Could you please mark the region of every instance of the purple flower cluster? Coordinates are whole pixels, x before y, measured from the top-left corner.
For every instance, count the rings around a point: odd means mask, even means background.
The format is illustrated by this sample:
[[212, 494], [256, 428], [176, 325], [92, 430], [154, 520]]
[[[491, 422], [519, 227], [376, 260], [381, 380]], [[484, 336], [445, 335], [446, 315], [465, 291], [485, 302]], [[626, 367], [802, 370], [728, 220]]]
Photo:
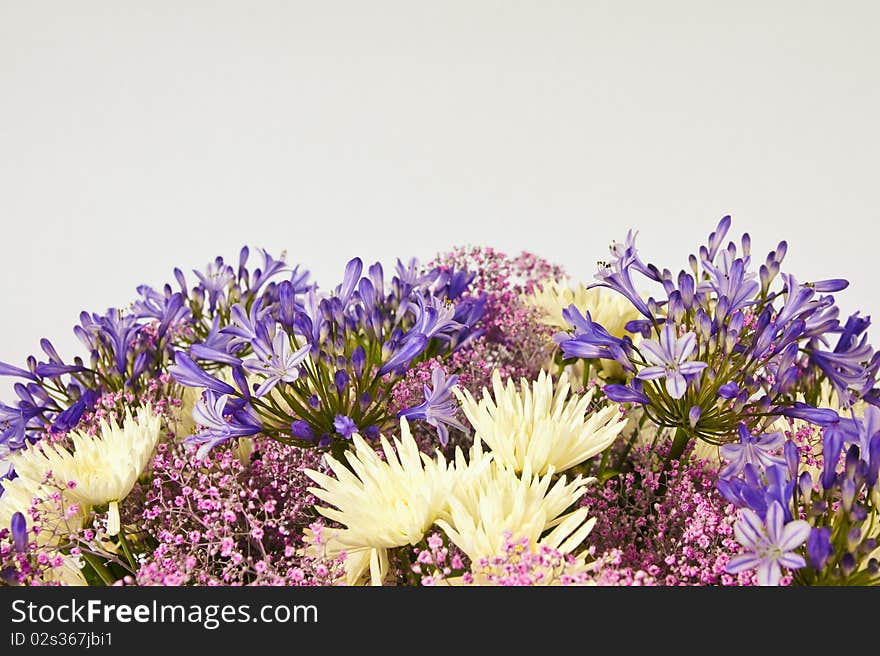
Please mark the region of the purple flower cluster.
[[[387, 285], [383, 267], [378, 262], [365, 270], [362, 261], [356, 257], [347, 263], [341, 283], [327, 296], [319, 297], [314, 288], [287, 283], [279, 284], [277, 297], [266, 304], [261, 296], [249, 306], [241, 303], [232, 306], [228, 326], [216, 326], [205, 340], [175, 354], [175, 364], [168, 369], [182, 385], [207, 389], [200, 405], [200, 422], [206, 429], [188, 439], [190, 443], [201, 445], [200, 456], [224, 441], [259, 433], [304, 447], [332, 448], [338, 453], [346, 448], [355, 432], [373, 438], [393, 424], [395, 417], [387, 412], [388, 390], [415, 362], [439, 355], [447, 356], [481, 334], [476, 325], [483, 313], [484, 298], [462, 296], [472, 277], [465, 271], [420, 269], [414, 260], [407, 265], [400, 262]], [[233, 385], [216, 376], [225, 368]]]
[[[624, 243], [615, 243], [611, 249], [612, 261], [600, 264], [596, 284], [621, 293], [645, 318], [628, 323], [627, 329], [644, 337], [638, 345], [628, 337], [616, 338], [573, 305], [564, 313], [572, 329], [554, 337], [567, 358], [614, 359], [632, 376], [628, 383], [605, 386], [606, 394], [616, 402], [641, 404], [657, 426], [677, 429], [674, 457], [678, 457], [689, 440], [697, 438], [716, 445], [731, 441], [741, 422], [754, 432], [765, 415], [798, 417], [826, 427], [841, 420], [835, 411], [801, 402], [801, 395], [815, 399], [820, 382], [827, 379], [845, 409], [861, 399], [880, 404], [876, 383], [880, 357], [866, 341], [870, 319], [854, 314], [842, 324], [833, 294], [849, 286], [843, 279], [802, 283], [779, 269], [789, 247], [782, 241], [753, 272], [750, 236], [744, 234], [739, 243], [724, 243], [731, 219], [725, 216], [689, 262], [689, 271], [672, 272], [641, 261], [632, 231]], [[644, 282], [659, 288], [657, 297], [643, 298], [640, 289]], [[783, 282], [780, 288], [772, 288], [777, 278]]]
[[[128, 311], [113, 307], [102, 313], [82, 312], [74, 332], [88, 353], [87, 358], [75, 357], [71, 363], [65, 362], [47, 338], [40, 341], [45, 360], [29, 357], [24, 368], [0, 362], [0, 375], [19, 378], [14, 388], [17, 399], [8, 404], [0, 403], [0, 443], [15, 451], [40, 438], [48, 431], [65, 432], [76, 426], [83, 414], [93, 408], [98, 398], [105, 393], [133, 393], [136, 400], [158, 378], [166, 373], [176, 350], [215, 336], [220, 325], [228, 322], [231, 307], [237, 302], [250, 306], [258, 296], [267, 305], [277, 301], [278, 289], [271, 279], [291, 270], [282, 260], [276, 260], [265, 251], [260, 251], [263, 263], [252, 271], [248, 270], [249, 250], [246, 246], [241, 251], [237, 268], [228, 265], [219, 257], [203, 272], [194, 270], [198, 283], [190, 288], [182, 271], [175, 268], [176, 289], [168, 283], [160, 291], [143, 284], [137, 288], [139, 298]], [[308, 275], [294, 268], [287, 283], [303, 288]]]
[[805, 427], [786, 432], [787, 441], [779, 433], [771, 440], [742, 435], [740, 440], [756, 454], [753, 458], [743, 458], [744, 447], [735, 452], [722, 453], [732, 461], [722, 473], [718, 486], [723, 495], [741, 509], [740, 541], [754, 553], [748, 564], [756, 566], [763, 579], [773, 582], [779, 568], [766, 554], [773, 552], [775, 561], [795, 571], [795, 580], [803, 584], [880, 585], [880, 565], [876, 525], [880, 496], [880, 409], [867, 405], [861, 418], [853, 414], [822, 429], [820, 451], [815, 428]]

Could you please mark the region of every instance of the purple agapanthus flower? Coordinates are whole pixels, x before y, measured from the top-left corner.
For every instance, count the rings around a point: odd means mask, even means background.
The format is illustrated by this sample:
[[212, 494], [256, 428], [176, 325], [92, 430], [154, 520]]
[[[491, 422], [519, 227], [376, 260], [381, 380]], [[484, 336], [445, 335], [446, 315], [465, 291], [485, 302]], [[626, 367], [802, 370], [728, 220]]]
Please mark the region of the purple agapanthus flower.
[[266, 377], [254, 394], [258, 398], [264, 396], [281, 381], [292, 382], [298, 378], [300, 365], [309, 353], [310, 345], [306, 344], [295, 351], [291, 349], [289, 337], [284, 331], [278, 331], [272, 341], [271, 353], [264, 354], [268, 357], [255, 357], [244, 361], [243, 366], [250, 372]]
[[625, 369], [632, 370], [632, 366], [626, 354], [630, 346], [627, 341], [613, 336], [601, 325], [593, 321], [589, 311], [582, 315], [576, 306], [572, 304], [562, 312], [563, 319], [574, 329], [574, 336], [567, 332], [562, 332], [555, 334], [553, 339], [560, 345], [564, 358], [607, 359], [614, 360], [620, 363]]
[[635, 234], [629, 231], [626, 244], [613, 244], [611, 250], [616, 259], [613, 263], [600, 263], [598, 271], [594, 278], [601, 281], [590, 286], [603, 286], [618, 292], [627, 298], [639, 312], [649, 319], [653, 319], [653, 314], [648, 306], [636, 289], [631, 276], [631, 269], [653, 278], [651, 273], [639, 258], [634, 244]]
[[782, 507], [778, 502], [773, 502], [768, 509], [765, 522], [751, 509], [742, 509], [734, 528], [737, 541], [746, 549], [743, 553], [733, 556], [726, 567], [726, 572], [734, 574], [749, 570], [757, 570], [759, 586], [777, 586], [782, 575], [781, 568], [796, 569], [806, 566], [804, 557], [794, 552], [809, 538], [810, 526], [805, 520], [784, 521], [785, 514]]
[[648, 406], [651, 402], [650, 398], [643, 392], [643, 387], [641, 381], [634, 379], [629, 386], [617, 384], [608, 384], [602, 389], [609, 399], [618, 403], [636, 403]]
[[719, 477], [726, 478], [739, 475], [743, 471], [746, 464], [751, 464], [761, 469], [774, 465], [786, 465], [785, 459], [774, 453], [783, 447], [784, 437], [781, 432], [776, 432], [758, 435], [752, 435], [745, 424], [741, 423], [738, 429], [740, 441], [738, 444], [724, 444], [720, 450], [720, 455], [730, 462], [721, 470]]
[[404, 410], [398, 413], [398, 417], [405, 417], [409, 419], [421, 419], [436, 429], [438, 433], [438, 439], [443, 446], [447, 445], [449, 436], [447, 426], [451, 426], [466, 433], [466, 428], [456, 417], [458, 405], [452, 395], [452, 388], [456, 385], [458, 378], [457, 374], [447, 378], [444, 370], [440, 367], [435, 367], [432, 372], [432, 387], [424, 386], [425, 401], [419, 405]]
[[346, 264], [343, 280], [336, 288], [336, 295], [340, 300], [343, 306], [347, 305], [360, 279], [363, 268], [363, 261], [359, 258], [355, 257]]
[[27, 549], [27, 522], [23, 512], [16, 512], [12, 515], [10, 528], [13, 541], [15, 548], [18, 553], [24, 553]]
[[817, 571], [823, 570], [828, 560], [834, 552], [831, 542], [831, 527], [819, 527], [813, 528], [807, 541], [807, 549], [810, 566]]
[[651, 340], [644, 340], [640, 346], [648, 361], [655, 365], [644, 368], [638, 372], [637, 377], [643, 380], [653, 380], [666, 377], [666, 387], [672, 399], [678, 399], [685, 395], [687, 387], [686, 376], [698, 374], [709, 365], [704, 362], [690, 360], [696, 348], [696, 337], [694, 333], [688, 332], [680, 338], [676, 336], [676, 328], [670, 323], [666, 323], [664, 327], [659, 341]]
[[175, 365], [168, 367], [168, 371], [176, 381], [182, 385], [190, 387], [203, 387], [216, 393], [226, 395], [235, 393], [235, 389], [228, 384], [212, 376], [204, 371], [193, 361], [191, 357], [182, 351], [177, 351], [175, 355]]
[[208, 263], [204, 272], [193, 269], [193, 270], [208, 298], [210, 312], [213, 313], [221, 296], [229, 285], [235, 280], [235, 273], [231, 266], [225, 264], [222, 257], [218, 257], [212, 262]]
[[429, 340], [424, 334], [409, 332], [403, 341], [395, 346], [390, 339], [383, 347], [383, 355], [386, 350], [390, 352], [389, 356], [377, 373], [379, 377], [393, 371], [405, 368], [412, 360], [423, 352]]
[[336, 431], [346, 439], [351, 439], [352, 435], [358, 432], [358, 428], [355, 422], [350, 417], [340, 414], [335, 417], [333, 424]]
[[733, 258], [728, 251], [723, 251], [720, 265], [716, 266], [707, 261], [702, 262], [704, 267], [711, 275], [710, 288], [716, 292], [718, 296], [727, 298], [729, 302], [729, 311], [733, 312], [750, 304], [755, 294], [760, 288], [759, 283], [753, 279], [755, 275], [746, 271], [746, 267], [749, 259]]
[[840, 422], [840, 417], [836, 411], [826, 408], [817, 408], [802, 402], [795, 402], [793, 406], [777, 408], [771, 413], [778, 413], [790, 418], [798, 418], [820, 426], [827, 427]]
[[236, 409], [230, 410], [226, 395], [217, 393], [207, 389], [193, 410], [193, 418], [198, 425], [202, 426], [203, 430], [189, 437], [184, 441], [188, 444], [198, 445], [197, 458], [202, 459], [212, 449], [217, 445], [230, 439], [255, 435], [261, 431], [263, 427], [259, 419], [247, 404]]

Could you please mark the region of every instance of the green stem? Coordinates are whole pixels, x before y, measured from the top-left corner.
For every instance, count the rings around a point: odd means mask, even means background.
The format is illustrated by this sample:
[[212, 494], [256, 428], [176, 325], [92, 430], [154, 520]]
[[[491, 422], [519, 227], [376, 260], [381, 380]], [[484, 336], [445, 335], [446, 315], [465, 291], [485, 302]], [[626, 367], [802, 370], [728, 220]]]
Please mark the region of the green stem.
[[97, 557], [85, 551], [81, 551], [81, 555], [103, 581], [105, 585], [113, 585], [115, 580], [110, 572], [100, 561]]
[[667, 465], [673, 460], [679, 460], [690, 440], [690, 436], [683, 428], [677, 428], [667, 460]]
[[130, 544], [126, 535], [124, 526], [120, 528], [119, 536], [122, 548], [124, 553], [133, 573], [137, 571], [137, 562], [131, 550]]

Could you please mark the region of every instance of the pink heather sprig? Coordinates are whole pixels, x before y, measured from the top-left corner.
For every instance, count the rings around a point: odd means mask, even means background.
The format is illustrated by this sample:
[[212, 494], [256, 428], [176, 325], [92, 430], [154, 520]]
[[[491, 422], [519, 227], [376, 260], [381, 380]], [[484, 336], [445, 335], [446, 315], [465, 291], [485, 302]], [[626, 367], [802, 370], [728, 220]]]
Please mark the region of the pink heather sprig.
[[480, 293], [497, 294], [509, 291], [517, 294], [530, 293], [543, 281], [562, 278], [565, 274], [564, 269], [534, 254], [524, 251], [512, 257], [491, 247], [456, 247], [450, 252], [439, 255], [427, 266], [463, 270], [476, 274], [470, 286], [475, 296]]
[[528, 538], [514, 538], [511, 532], [505, 532], [501, 552], [496, 556], [483, 559], [469, 567], [467, 558], [459, 550], [447, 548], [441, 535], [437, 532], [428, 537], [426, 549], [414, 549], [416, 558], [410, 569], [421, 578], [421, 586], [434, 586], [448, 584], [448, 579], [454, 576], [460, 576], [460, 582], [465, 585], [522, 586], [557, 585], [588, 585], [592, 580], [591, 574], [578, 568], [574, 557], [547, 546], [540, 546], [536, 552], [531, 551]]
[[[27, 544], [20, 553], [15, 547], [9, 527], [0, 528], [0, 584], [37, 586], [48, 585], [62, 585], [59, 581], [66, 566], [65, 559], [55, 546], [67, 539], [66, 520], [75, 517], [79, 512], [79, 505], [68, 502], [63, 492], [76, 486], [72, 481], [64, 485], [57, 482], [49, 471], [42, 481], [42, 489], [46, 490], [46, 495], [33, 497], [28, 508], [22, 511], [26, 521]], [[79, 552], [74, 549], [69, 550], [70, 556], [78, 556]]]
[[135, 394], [128, 390], [106, 393], [101, 396], [91, 410], [84, 413], [76, 429], [81, 430], [90, 434], [95, 434], [99, 427], [101, 420], [107, 421], [113, 419], [119, 422], [125, 414], [126, 409], [150, 405], [154, 413], [158, 414], [166, 420], [174, 419], [173, 413], [181, 408], [181, 400], [169, 392], [176, 384], [169, 374], [165, 373], [156, 378], [151, 378], [146, 382], [146, 386]]
[[523, 303], [521, 294], [532, 292], [548, 279], [558, 279], [564, 275], [564, 270], [526, 251], [513, 258], [491, 248], [477, 247], [460, 248], [439, 256], [429, 265], [447, 269], [466, 270], [476, 275], [465, 296], [485, 298], [485, 313], [479, 325], [486, 331], [469, 349], [470, 357], [483, 361], [491, 368], [502, 370], [502, 375], [533, 378], [553, 351], [552, 330], [538, 321], [539, 312]]
[[53, 586], [61, 585], [60, 578], [65, 565], [65, 561], [62, 555], [56, 551], [38, 547], [36, 543], [31, 541], [24, 552], [18, 552], [11, 538], [9, 529], [0, 529], [0, 585]]
[[635, 449], [630, 457], [633, 470], [589, 490], [582, 503], [597, 520], [590, 537], [601, 564], [599, 571], [613, 584], [646, 576], [662, 585], [755, 585], [753, 572], [732, 576], [724, 571], [730, 557], [742, 550], [734, 536], [735, 508], [716, 491], [717, 468], [710, 463], [685, 454], [681, 461], [671, 460], [666, 477], [667, 485], [664, 493], [660, 472], [671, 445], [669, 441], [656, 445], [654, 452], [646, 447]]
[[431, 586], [444, 583], [448, 578], [466, 573], [469, 569], [469, 559], [454, 545], [447, 546], [441, 534], [435, 531], [425, 539], [425, 548], [414, 547], [410, 568], [411, 572], [419, 577], [420, 584], [424, 586]]
[[306, 489], [311, 483], [301, 470], [319, 467], [319, 455], [312, 451], [284, 445], [276, 441], [255, 439], [253, 453], [246, 464], [241, 462], [235, 449], [229, 446], [215, 449], [202, 461], [194, 460], [191, 452], [181, 445], [160, 445], [153, 462], [154, 480], [145, 491], [140, 521], [143, 532], [159, 543], [154, 551], [147, 554], [136, 576], [139, 585], [328, 585], [337, 581], [343, 573], [342, 559], [315, 559], [303, 555], [302, 535], [305, 528], [315, 520], [313, 508], [316, 500]]
[[539, 546], [536, 552], [531, 552], [528, 538], [515, 539], [510, 532], [505, 532], [501, 553], [491, 558], [484, 558], [475, 564], [473, 571], [479, 575], [474, 582], [484, 582], [489, 585], [504, 586], [569, 585], [583, 585], [592, 582], [591, 574], [577, 569], [574, 557], [545, 545]]
[[[92, 408], [84, 412], [74, 430], [90, 435], [96, 435], [100, 430], [101, 421], [109, 422], [111, 420], [121, 423], [125, 415], [126, 410], [150, 405], [154, 413], [162, 418], [164, 427], [172, 426], [182, 405], [182, 401], [171, 392], [176, 386], [169, 374], [163, 374], [157, 378], [149, 379], [144, 388], [136, 394], [129, 390], [107, 392], [100, 396]], [[57, 432], [49, 431], [41, 437], [53, 443], [61, 442], [64, 446], [70, 446], [67, 432]]]

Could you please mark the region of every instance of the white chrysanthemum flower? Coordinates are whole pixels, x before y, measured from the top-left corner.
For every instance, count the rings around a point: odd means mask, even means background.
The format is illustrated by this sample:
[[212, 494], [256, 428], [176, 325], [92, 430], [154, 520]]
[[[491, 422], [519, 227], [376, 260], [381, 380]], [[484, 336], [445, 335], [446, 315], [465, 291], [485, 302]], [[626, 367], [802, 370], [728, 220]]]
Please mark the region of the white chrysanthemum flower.
[[543, 282], [533, 293], [522, 296], [525, 302], [540, 311], [540, 321], [549, 326], [564, 330], [570, 327], [561, 314], [573, 303], [581, 312], [589, 311], [593, 320], [601, 325], [611, 334], [620, 338], [627, 334], [625, 327], [626, 323], [639, 317], [639, 313], [625, 297], [615, 292], [599, 287], [588, 289], [582, 282], [572, 289], [567, 280], [557, 281]]
[[109, 423], [101, 420], [100, 435], [93, 436], [79, 432], [71, 432], [70, 437], [73, 448], [72, 453], [61, 445], [40, 442], [16, 453], [12, 461], [18, 476], [33, 481], [43, 481], [49, 471], [55, 483], [64, 486], [74, 482], [76, 486], [65, 490], [64, 497], [80, 505], [84, 510], [92, 506], [109, 504], [108, 523], [108, 535], [116, 535], [120, 529], [118, 503], [128, 495], [150, 458], [161, 434], [161, 418], [148, 407], [138, 409], [136, 420], [128, 410], [121, 428], [114, 419]]
[[482, 440], [492, 452], [496, 459], [520, 472], [526, 469], [542, 475], [551, 470], [561, 472], [582, 463], [610, 446], [627, 423], [617, 404], [611, 403], [603, 409], [587, 414], [593, 395], [593, 391], [579, 398], [568, 398], [570, 386], [565, 375], [555, 387], [549, 375], [542, 371], [537, 380], [531, 383], [522, 379], [519, 391], [511, 379], [504, 385], [499, 374], [496, 370], [493, 375], [493, 399], [484, 388], [482, 401], [477, 402], [467, 390], [456, 392], [466, 416], [475, 431], [475, 440]]
[[[586, 486], [595, 479], [585, 479], [579, 476], [570, 482], [562, 475], [551, 488], [552, 471], [542, 477], [526, 471], [520, 476], [510, 467], [495, 461], [490, 453], [473, 459], [465, 470], [456, 468], [457, 483], [449, 500], [449, 513], [438, 519], [437, 524], [456, 545], [475, 563], [484, 558], [490, 558], [502, 551], [506, 532], [527, 539], [531, 549], [535, 550], [545, 545], [564, 553], [571, 553], [583, 542], [595, 523], [595, 518], [588, 519], [586, 507], [564, 513], [583, 496]], [[550, 533], [541, 539], [542, 534], [551, 529]]]
[[346, 579], [349, 584], [359, 583], [369, 569], [372, 585], [381, 585], [388, 571], [387, 549], [419, 543], [438, 517], [445, 511], [454, 482], [453, 471], [438, 450], [436, 460], [420, 452], [406, 420], [401, 419], [401, 439], [394, 438], [394, 447], [384, 436], [380, 438], [384, 459], [359, 435], [352, 435], [354, 450], [345, 453], [350, 468], [328, 455], [324, 457], [336, 478], [313, 470], [305, 470], [306, 474], [321, 487], [309, 488], [313, 494], [331, 506], [317, 508], [322, 515], [343, 525], [341, 530], [327, 529], [326, 554], [332, 556], [346, 551]]

